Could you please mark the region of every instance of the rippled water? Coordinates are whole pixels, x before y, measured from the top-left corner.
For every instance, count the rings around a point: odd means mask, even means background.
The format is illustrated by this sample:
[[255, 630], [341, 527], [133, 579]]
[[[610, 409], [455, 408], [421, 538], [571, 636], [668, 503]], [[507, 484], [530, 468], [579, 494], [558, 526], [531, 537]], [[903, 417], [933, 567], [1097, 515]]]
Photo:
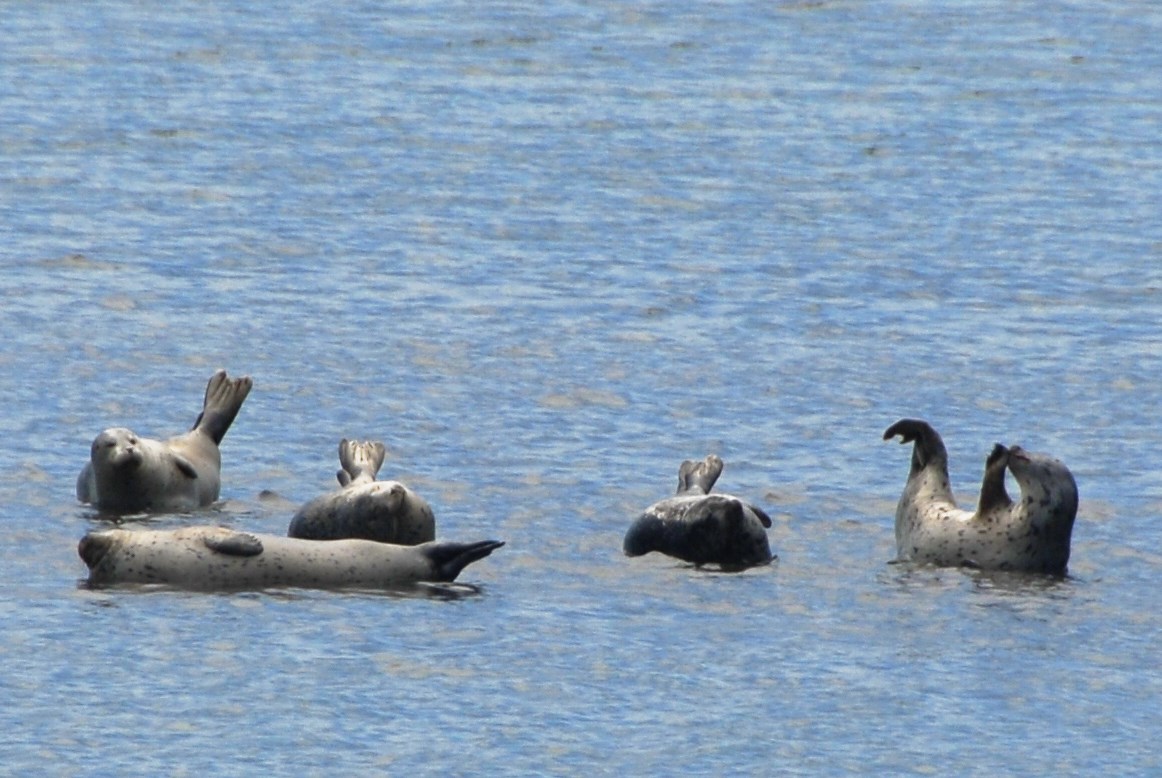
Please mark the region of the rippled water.
[[[1, 546], [0, 772], [189, 774], [304, 773], [759, 773], [1124, 774], [1157, 771], [1159, 581], [1162, 319], [1162, 13], [1147, 4], [785, 3], [327, 4], [301, 1], [276, 12], [254, 3], [7, 4], [0, 32], [0, 264], [1, 495], [7, 539]], [[332, 487], [339, 437], [382, 437], [390, 451], [383, 475], [405, 480], [432, 503], [444, 539], [504, 538], [508, 545], [432, 596], [294, 591], [223, 595], [85, 589], [75, 542], [100, 521], [72, 495], [91, 437], [108, 425], [164, 437], [189, 427], [214, 368], [253, 375], [256, 386], [224, 444], [223, 502], [202, 514], [154, 518], [161, 528], [208, 522], [281, 533], [296, 505]], [[892, 513], [908, 467], [908, 449], [879, 440], [884, 427], [905, 414], [929, 418], [946, 437], [955, 488], [970, 505], [986, 454], [997, 440], [1055, 454], [1073, 468], [1083, 497], [1065, 581], [893, 566]], [[715, 451], [728, 463], [719, 485], [767, 508], [778, 564], [737, 575], [700, 571], [665, 558], [624, 559], [620, 537], [638, 510], [673, 490], [679, 461]]]

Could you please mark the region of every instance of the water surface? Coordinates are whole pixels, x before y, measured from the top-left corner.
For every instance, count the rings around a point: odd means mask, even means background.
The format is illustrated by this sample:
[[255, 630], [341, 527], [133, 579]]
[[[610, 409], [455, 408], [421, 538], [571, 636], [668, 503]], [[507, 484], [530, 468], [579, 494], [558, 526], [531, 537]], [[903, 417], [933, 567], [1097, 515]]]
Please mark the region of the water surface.
[[[246, 2], [7, 7], [0, 37], [0, 224], [0, 332], [2, 571], [2, 769], [71, 774], [433, 773], [454, 774], [1045, 774], [1142, 774], [1156, 771], [1159, 525], [1162, 191], [1162, 13], [1142, 4], [871, 3], [604, 4], [302, 3], [277, 12]], [[95, 433], [114, 424], [165, 437], [192, 424], [207, 377], [218, 367], [254, 376], [255, 388], [224, 444], [223, 501], [203, 513], [152, 518], [157, 528], [212, 523], [281, 534], [296, 505], [332, 487], [340, 437], [382, 438], [390, 449], [383, 475], [404, 480], [431, 501], [444, 539], [504, 538], [509, 544], [434, 596], [290, 591], [222, 595], [85, 589], [76, 540], [104, 522], [74, 499], [73, 484]], [[908, 451], [879, 437], [903, 415], [926, 417], [945, 435], [956, 490], [970, 506], [986, 454], [997, 441], [1052, 453], [1072, 467], [1083, 497], [1066, 580], [893, 566], [892, 511], [908, 469]], [[727, 462], [719, 485], [768, 509], [777, 564], [731, 576], [663, 558], [624, 559], [620, 537], [638, 510], [674, 489], [679, 462], [715, 451]]]

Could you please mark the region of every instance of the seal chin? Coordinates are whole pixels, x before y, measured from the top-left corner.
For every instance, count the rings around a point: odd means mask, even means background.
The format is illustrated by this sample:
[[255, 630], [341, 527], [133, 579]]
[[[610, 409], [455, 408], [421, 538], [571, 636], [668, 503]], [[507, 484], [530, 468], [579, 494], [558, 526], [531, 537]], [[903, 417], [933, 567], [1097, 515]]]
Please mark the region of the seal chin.
[[118, 450], [110, 457], [109, 462], [114, 468], [124, 470], [133, 470], [139, 468], [142, 464], [144, 460], [144, 456], [140, 450], [132, 445]]

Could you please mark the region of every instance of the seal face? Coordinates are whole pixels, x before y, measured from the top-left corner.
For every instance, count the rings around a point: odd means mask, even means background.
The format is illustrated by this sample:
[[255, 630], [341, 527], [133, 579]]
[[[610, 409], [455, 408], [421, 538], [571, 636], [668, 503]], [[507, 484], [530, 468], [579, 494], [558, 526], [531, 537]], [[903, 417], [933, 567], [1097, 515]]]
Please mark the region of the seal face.
[[163, 441], [140, 437], [127, 428], [109, 428], [100, 433], [91, 444], [90, 459], [77, 478], [76, 495], [81, 502], [90, 503], [102, 511], [121, 513], [189, 510], [208, 505], [218, 499], [220, 488], [220, 443], [237, 415], [252, 386], [249, 376], [231, 380], [222, 369], [209, 378], [203, 408], [191, 430], [185, 434]]
[[638, 556], [655, 551], [698, 565], [716, 564], [725, 570], [737, 570], [768, 563], [773, 559], [765, 529], [771, 526], [771, 519], [760, 509], [728, 494], [708, 494], [725, 466], [720, 458], [711, 453], [701, 462], [684, 461], [679, 470], [679, 482], [676, 495], [650, 505], [631, 525], [624, 538], [623, 549], [627, 556]]
[[435, 540], [434, 515], [428, 503], [403, 484], [396, 481], [375, 481], [375, 477], [384, 460], [385, 450], [381, 442], [355, 442], [344, 439], [339, 444], [340, 469], [337, 475], [341, 488], [337, 491], [318, 497], [302, 506], [292, 519], [288, 531], [290, 537], [319, 540], [358, 538], [402, 545], [413, 545]]
[[420, 582], [453, 582], [466, 566], [489, 555], [505, 543], [492, 540], [465, 543], [431, 542], [415, 546], [403, 546], [359, 539], [316, 541], [234, 531], [223, 527], [201, 526], [170, 530], [95, 530], [83, 536], [77, 551], [89, 569], [90, 586], [122, 584], [161, 584], [195, 590], [232, 590], [283, 587], [324, 588], [393, 588]]
[[[986, 460], [977, 511], [969, 511], [957, 507], [949, 483], [947, 453], [940, 435], [924, 420], [902, 419], [885, 430], [884, 440], [899, 436], [902, 443], [914, 443], [910, 472], [896, 510], [895, 527], [898, 559], [942, 566], [968, 566], [982, 569], [1065, 574], [1070, 552], [1071, 535], [1078, 506], [1078, 493], [1074, 477], [1063, 463], [1046, 455], [1028, 452], [1018, 446], [1010, 448], [997, 444]], [[1013, 502], [1005, 487], [1005, 469], [1011, 471], [1021, 490], [1021, 498]]]

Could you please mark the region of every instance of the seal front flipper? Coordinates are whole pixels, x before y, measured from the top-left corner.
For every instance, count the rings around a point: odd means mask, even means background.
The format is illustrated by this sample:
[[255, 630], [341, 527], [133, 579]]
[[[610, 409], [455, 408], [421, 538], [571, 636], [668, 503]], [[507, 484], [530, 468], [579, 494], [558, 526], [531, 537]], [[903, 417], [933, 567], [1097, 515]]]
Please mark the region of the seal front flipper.
[[433, 566], [434, 574], [432, 582], [453, 582], [463, 569], [470, 564], [488, 556], [495, 550], [505, 545], [505, 541], [486, 540], [466, 543], [456, 542], [430, 542], [415, 547], [425, 555]]
[[260, 539], [253, 535], [246, 533], [223, 530], [222, 534], [208, 535], [202, 539], [203, 544], [212, 551], [230, 556], [249, 557], [260, 555], [263, 550], [263, 545]]
[[76, 495], [79, 501], [83, 503], [92, 503], [96, 500], [90, 492], [90, 482], [92, 478], [92, 467], [91, 462], [83, 466], [76, 483]]
[[196, 479], [198, 474], [192, 463], [187, 459], [181, 455], [173, 454], [173, 461], [177, 469], [184, 475], [192, 479]]
[[766, 528], [770, 528], [772, 524], [771, 520], [768, 514], [758, 507], [754, 505], [748, 505], [749, 509], [757, 516], [761, 524]]
[[195, 423], [193, 429], [203, 431], [215, 444], [219, 444], [235, 419], [252, 386], [252, 379], [248, 376], [230, 380], [225, 370], [219, 369], [210, 379], [207, 385], [204, 401], [204, 406]]
[[994, 511], [1011, 507], [1012, 501], [1006, 490], [1005, 481], [1005, 473], [1009, 457], [1009, 450], [998, 442], [986, 460], [986, 464], [977, 511], [977, 517], [986, 517]]

